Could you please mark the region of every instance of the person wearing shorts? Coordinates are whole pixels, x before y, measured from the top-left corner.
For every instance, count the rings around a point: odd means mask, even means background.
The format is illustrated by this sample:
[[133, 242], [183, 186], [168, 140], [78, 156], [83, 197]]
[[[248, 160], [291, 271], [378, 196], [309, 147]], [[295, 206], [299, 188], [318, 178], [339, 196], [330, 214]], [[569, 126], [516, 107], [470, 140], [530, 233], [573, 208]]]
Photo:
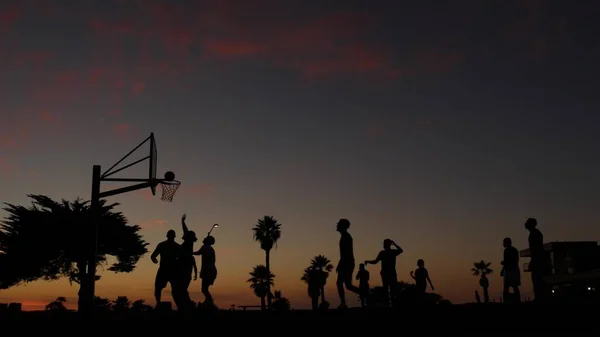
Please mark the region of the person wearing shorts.
[[157, 307], [160, 304], [162, 291], [170, 282], [172, 291], [173, 289], [173, 282], [176, 275], [175, 275], [177, 268], [177, 259], [180, 249], [180, 245], [174, 241], [176, 236], [174, 229], [167, 232], [167, 240], [159, 243], [151, 256], [151, 259], [155, 264], [159, 262], [157, 258], [160, 256], [160, 264], [155, 279], [155, 288], [154, 293]]

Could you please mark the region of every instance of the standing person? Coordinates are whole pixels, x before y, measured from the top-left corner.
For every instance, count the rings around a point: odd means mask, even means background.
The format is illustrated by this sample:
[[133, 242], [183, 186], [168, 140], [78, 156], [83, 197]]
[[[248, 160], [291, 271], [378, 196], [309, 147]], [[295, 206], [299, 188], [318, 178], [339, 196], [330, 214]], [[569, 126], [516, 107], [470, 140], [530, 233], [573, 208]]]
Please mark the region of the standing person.
[[340, 219], [337, 224], [336, 229], [341, 235], [339, 243], [340, 259], [336, 267], [336, 271], [338, 275], [336, 284], [340, 301], [339, 309], [347, 308], [344, 287], [349, 290], [357, 294], [360, 294], [360, 289], [352, 284], [353, 274], [355, 263], [353, 249], [353, 241], [352, 237], [348, 231], [350, 224], [349, 220], [345, 219]]
[[364, 308], [367, 304], [367, 299], [369, 295], [370, 288], [369, 283], [370, 278], [370, 274], [365, 268], [365, 264], [361, 263], [359, 266], [359, 270], [357, 273], [356, 278], [359, 282], [360, 295], [360, 299], [361, 307]]
[[193, 305], [193, 303], [189, 295], [188, 289], [192, 279], [192, 272], [196, 281], [197, 278], [197, 267], [195, 259], [193, 255], [193, 246], [197, 239], [195, 232], [189, 230], [185, 222], [186, 218], [186, 214], [184, 214], [181, 219], [183, 234], [182, 239], [183, 241], [181, 245], [177, 262], [178, 260], [177, 283], [177, 298], [176, 302], [180, 302], [177, 305], [180, 310], [190, 309]]
[[519, 262], [519, 252], [512, 244], [512, 240], [508, 237], [503, 240], [504, 252], [504, 259], [501, 263], [503, 267], [500, 274], [504, 279], [504, 285], [503, 294], [504, 302], [510, 302], [510, 288], [513, 288], [513, 296], [516, 302], [520, 302], [520, 292], [519, 287], [521, 284]]
[[157, 308], [161, 302], [161, 297], [162, 291], [170, 282], [172, 293], [174, 290], [174, 285], [173, 283], [176, 276], [177, 260], [180, 248], [179, 244], [175, 242], [176, 234], [174, 230], [169, 230], [167, 233], [167, 240], [159, 243], [151, 256], [151, 260], [156, 264], [159, 262], [156, 258], [160, 256], [160, 264], [156, 275], [154, 293], [156, 303]]
[[544, 280], [544, 276], [546, 276], [548, 265], [544, 248], [543, 235], [537, 227], [537, 220], [534, 218], [528, 218], [525, 224], [525, 228], [530, 232], [528, 239], [530, 252], [531, 252], [531, 258], [529, 266], [531, 273], [534, 295], [534, 301], [540, 303], [544, 303], [550, 295]]
[[416, 262], [418, 267], [414, 272], [412, 270], [409, 275], [415, 280], [417, 292], [420, 294], [424, 294], [426, 291], [427, 283], [428, 281], [432, 291], [434, 290], [434, 286], [433, 286], [429, 275], [427, 270], [424, 265], [424, 260], [420, 259]]
[[202, 284], [201, 286], [202, 292], [205, 297], [205, 307], [214, 306], [213, 298], [209, 291], [209, 287], [213, 285], [215, 280], [217, 276], [216, 259], [216, 254], [214, 248], [212, 247], [215, 243], [215, 240], [213, 236], [208, 235], [203, 241], [203, 246], [197, 251], [192, 254], [197, 255], [201, 255], [202, 259], [202, 263], [200, 273], [200, 277], [202, 280]]
[[[397, 282], [396, 261], [396, 257], [402, 253], [403, 253], [403, 249], [390, 239], [385, 239], [383, 242], [383, 250], [379, 252], [375, 260], [368, 260], [363, 263], [368, 264], [378, 264], [381, 260], [381, 273], [382, 283], [386, 296], [386, 300], [388, 304], [395, 293]], [[392, 250], [392, 246], [396, 248]]]

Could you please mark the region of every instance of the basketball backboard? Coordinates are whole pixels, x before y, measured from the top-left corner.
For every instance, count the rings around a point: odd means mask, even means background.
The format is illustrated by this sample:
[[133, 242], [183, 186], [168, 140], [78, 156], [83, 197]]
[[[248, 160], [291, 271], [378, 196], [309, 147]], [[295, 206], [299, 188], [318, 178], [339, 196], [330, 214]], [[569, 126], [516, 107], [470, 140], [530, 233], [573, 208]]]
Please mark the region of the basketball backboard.
[[157, 184], [154, 184], [155, 180], [156, 180], [157, 162], [157, 149], [155, 140], [154, 135], [155, 134], [151, 133], [150, 138], [150, 144], [149, 177], [149, 181], [151, 184], [151, 190], [153, 195], [157, 194], [156, 193], [156, 188]]

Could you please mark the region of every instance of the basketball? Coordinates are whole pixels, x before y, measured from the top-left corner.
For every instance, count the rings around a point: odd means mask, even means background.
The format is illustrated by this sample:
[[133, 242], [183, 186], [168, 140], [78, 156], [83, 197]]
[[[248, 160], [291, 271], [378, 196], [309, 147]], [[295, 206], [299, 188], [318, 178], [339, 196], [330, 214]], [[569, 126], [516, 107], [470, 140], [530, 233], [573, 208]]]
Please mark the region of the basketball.
[[171, 181], [175, 180], [175, 174], [171, 171], [167, 171], [164, 175], [164, 179], [167, 181]]

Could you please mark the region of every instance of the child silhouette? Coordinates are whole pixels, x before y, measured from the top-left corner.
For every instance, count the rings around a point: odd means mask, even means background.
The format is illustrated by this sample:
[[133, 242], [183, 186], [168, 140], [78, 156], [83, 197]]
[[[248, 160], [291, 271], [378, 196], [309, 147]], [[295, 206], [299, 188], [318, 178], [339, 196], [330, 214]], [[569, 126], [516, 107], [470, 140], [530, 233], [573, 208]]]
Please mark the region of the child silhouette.
[[416, 289], [419, 294], [424, 294], [426, 291], [427, 283], [428, 281], [432, 291], [434, 290], [434, 286], [433, 286], [427, 270], [424, 266], [424, 260], [420, 259], [416, 262], [418, 267], [414, 272], [412, 270], [410, 273], [411, 277], [416, 281]]
[[370, 288], [369, 283], [370, 276], [369, 272], [365, 269], [365, 265], [366, 264], [362, 263], [359, 265], [359, 269], [357, 273], [356, 278], [359, 282], [359, 298], [360, 296], [361, 307], [365, 307]]

